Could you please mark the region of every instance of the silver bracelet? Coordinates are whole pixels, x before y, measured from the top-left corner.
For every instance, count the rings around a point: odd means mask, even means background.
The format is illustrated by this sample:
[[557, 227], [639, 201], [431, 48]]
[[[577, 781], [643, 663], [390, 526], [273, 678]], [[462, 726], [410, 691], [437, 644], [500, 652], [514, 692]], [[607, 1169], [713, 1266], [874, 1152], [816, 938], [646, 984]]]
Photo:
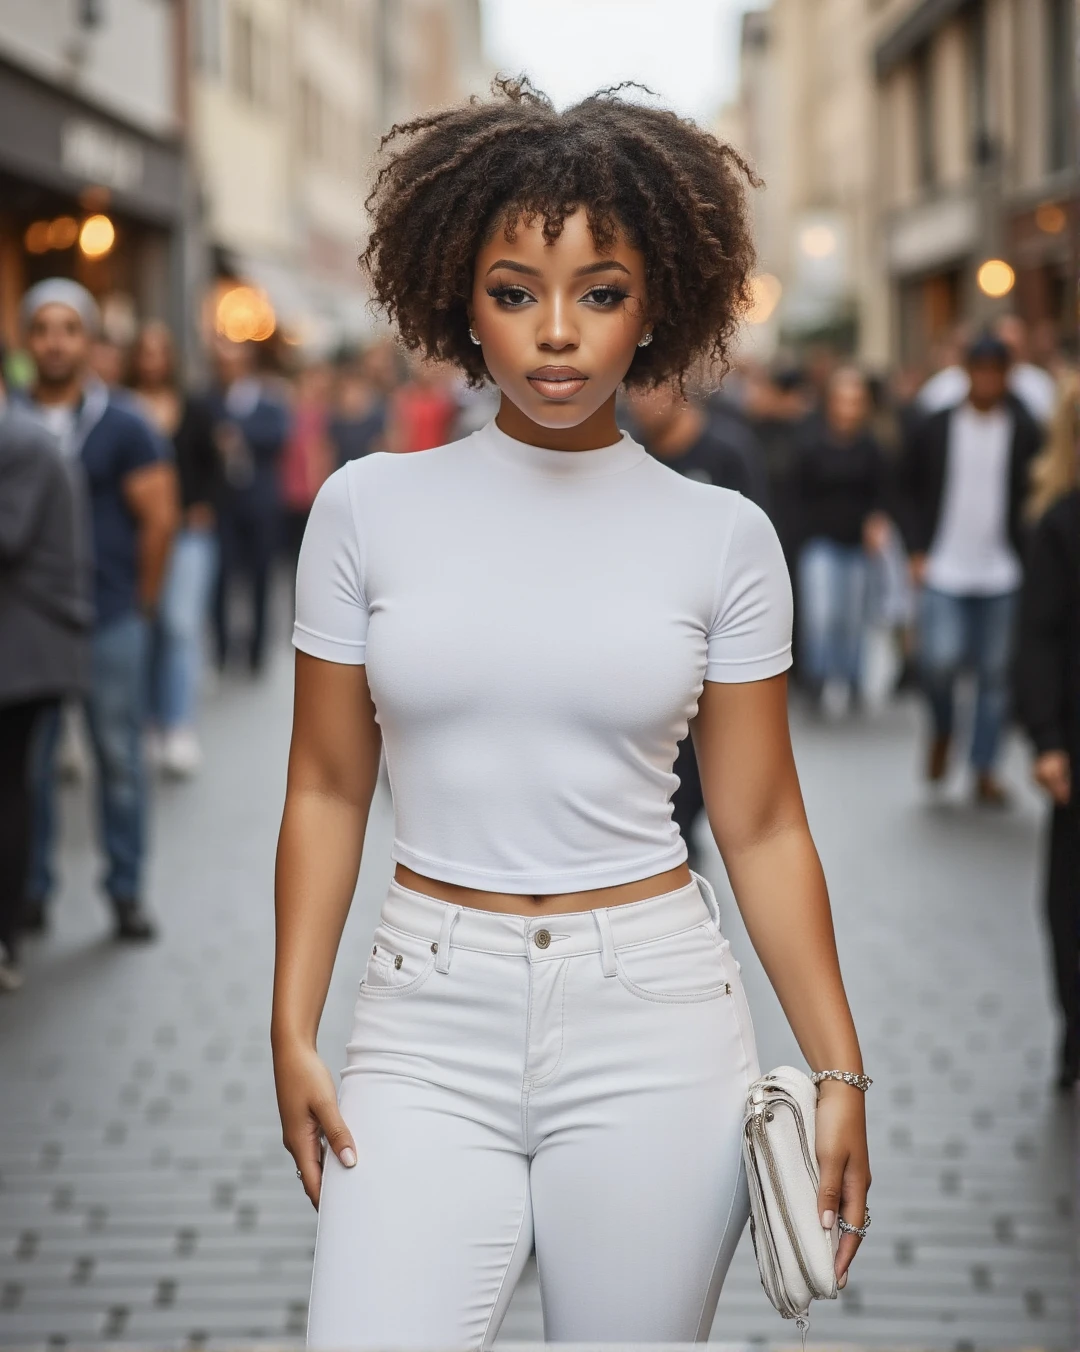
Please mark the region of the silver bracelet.
[[814, 1071], [809, 1076], [815, 1086], [820, 1084], [823, 1080], [830, 1079], [840, 1080], [865, 1093], [873, 1082], [871, 1078], [864, 1074], [838, 1070]]

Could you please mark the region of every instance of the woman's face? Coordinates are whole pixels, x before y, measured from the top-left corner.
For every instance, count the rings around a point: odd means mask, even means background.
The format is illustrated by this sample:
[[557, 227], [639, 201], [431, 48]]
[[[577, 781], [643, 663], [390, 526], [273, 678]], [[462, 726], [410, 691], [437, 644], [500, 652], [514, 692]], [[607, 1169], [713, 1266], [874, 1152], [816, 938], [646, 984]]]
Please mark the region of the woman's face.
[[147, 327], [140, 336], [136, 350], [134, 363], [136, 379], [141, 383], [153, 385], [169, 381], [172, 369], [172, 356], [171, 343], [167, 333], [155, 327]]
[[519, 223], [512, 241], [501, 227], [479, 253], [475, 267], [471, 313], [472, 329], [480, 339], [487, 369], [507, 400], [532, 423], [549, 430], [576, 428], [610, 403], [631, 364], [637, 344], [647, 330], [644, 256], [628, 244], [621, 232], [609, 252], [599, 253], [592, 238], [584, 209], [567, 216], [561, 235], [551, 244], [544, 241], [541, 222]]

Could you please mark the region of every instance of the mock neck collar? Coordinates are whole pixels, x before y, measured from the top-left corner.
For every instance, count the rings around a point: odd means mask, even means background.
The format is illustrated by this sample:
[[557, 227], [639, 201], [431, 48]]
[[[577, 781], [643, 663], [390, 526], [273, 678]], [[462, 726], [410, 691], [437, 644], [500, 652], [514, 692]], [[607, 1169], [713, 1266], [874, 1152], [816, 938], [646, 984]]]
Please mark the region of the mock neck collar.
[[634, 467], [646, 458], [647, 452], [624, 431], [618, 441], [608, 446], [588, 451], [566, 451], [537, 447], [510, 437], [499, 428], [493, 419], [476, 434], [486, 451], [499, 461], [526, 471], [551, 479], [586, 479], [609, 475]]

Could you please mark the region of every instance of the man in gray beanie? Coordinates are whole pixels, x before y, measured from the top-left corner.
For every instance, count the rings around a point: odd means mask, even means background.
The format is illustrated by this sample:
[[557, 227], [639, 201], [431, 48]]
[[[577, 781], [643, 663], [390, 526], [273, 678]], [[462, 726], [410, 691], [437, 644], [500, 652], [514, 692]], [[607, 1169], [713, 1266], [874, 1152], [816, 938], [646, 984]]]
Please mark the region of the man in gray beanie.
[[[89, 369], [90, 343], [99, 326], [99, 312], [91, 293], [74, 281], [55, 277], [35, 285], [23, 299], [22, 316], [27, 346], [37, 371], [27, 408], [56, 438], [64, 455], [79, 461], [89, 490], [93, 552], [95, 625], [92, 640], [90, 689], [84, 704], [97, 766], [103, 843], [109, 862], [104, 883], [113, 911], [117, 938], [137, 941], [153, 938], [156, 930], [144, 907], [143, 887], [148, 789], [142, 747], [150, 619], [157, 601], [177, 516], [174, 471], [146, 422], [114, 398]], [[32, 853], [24, 929], [43, 930], [52, 882], [56, 746], [60, 720], [54, 712], [42, 731], [36, 777]]]

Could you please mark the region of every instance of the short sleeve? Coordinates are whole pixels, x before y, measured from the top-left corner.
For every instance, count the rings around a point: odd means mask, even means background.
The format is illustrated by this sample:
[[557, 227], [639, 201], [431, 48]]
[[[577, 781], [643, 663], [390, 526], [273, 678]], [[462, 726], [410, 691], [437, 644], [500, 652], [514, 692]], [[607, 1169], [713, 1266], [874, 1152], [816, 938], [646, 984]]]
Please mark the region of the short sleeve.
[[137, 472], [151, 465], [170, 461], [173, 455], [171, 445], [147, 420], [141, 413], [131, 410], [125, 437], [117, 439], [119, 444], [119, 473], [121, 477]]
[[790, 668], [793, 606], [791, 586], [787, 567], [775, 529], [764, 512], [752, 502], [741, 497], [722, 569], [716, 606], [707, 638], [706, 680], [722, 683], [738, 683], [762, 680], [779, 674]]
[[363, 587], [361, 555], [345, 465], [329, 477], [322, 486], [311, 509], [300, 550], [296, 580], [296, 608], [293, 643], [297, 649], [322, 660], [348, 665], [365, 665], [368, 609]]

